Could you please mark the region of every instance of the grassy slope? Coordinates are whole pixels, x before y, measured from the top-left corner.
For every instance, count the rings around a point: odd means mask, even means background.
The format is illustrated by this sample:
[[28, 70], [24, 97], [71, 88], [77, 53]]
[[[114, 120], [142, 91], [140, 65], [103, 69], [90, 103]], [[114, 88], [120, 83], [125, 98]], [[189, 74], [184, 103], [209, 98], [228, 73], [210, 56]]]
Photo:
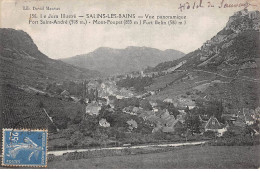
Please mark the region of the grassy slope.
[[[65, 128], [69, 120], [74, 118], [75, 116], [83, 114], [83, 106], [80, 104], [57, 99], [59, 98], [48, 97], [41, 95], [37, 95], [25, 92], [13, 86], [1, 85], [0, 86], [0, 130], [3, 128], [28, 128], [33, 129], [48, 128], [50, 133], [55, 132], [55, 126], [51, 124], [49, 120], [43, 110], [39, 105], [41, 101], [43, 106], [52, 118], [56, 126], [60, 129]], [[2, 134], [2, 130], [0, 136], [0, 138]]]
[[[189, 80], [186, 76], [188, 75], [182, 75], [186, 73], [188, 72], [184, 72], [174, 74], [176, 73], [171, 74], [161, 77], [157, 78], [153, 84], [147, 89], [150, 90], [156, 90], [156, 89], [165, 87], [166, 83], [167, 84], [169, 85], [156, 95], [150, 97], [150, 99], [159, 99], [163, 100], [167, 98], [173, 98], [178, 95], [184, 94], [188, 91], [190, 91], [195, 87], [202, 84], [210, 82], [210, 81], [215, 79], [215, 75], [212, 74], [202, 73], [199, 76], [197, 72], [189, 72], [189, 73], [196, 78], [190, 79]], [[206, 82], [201, 82], [201, 81], [205, 81]], [[180, 77], [182, 76], [182, 80]], [[178, 78], [179, 78], [180, 79], [176, 80]]]
[[51, 162], [48, 164], [48, 168], [158, 168], [223, 168], [259, 168], [260, 164], [259, 158], [260, 158], [259, 152], [260, 146], [234, 146], [230, 147], [224, 146], [194, 146], [192, 147], [185, 147], [182, 149], [177, 149], [173, 151], [158, 153], [121, 156], [106, 157], [100, 158], [86, 159], [55, 162]]
[[[174, 98], [179, 95], [186, 95], [187, 92], [191, 92], [197, 87], [203, 86], [203, 84], [210, 83], [206, 88], [200, 96], [204, 96], [207, 95], [207, 99], [222, 99], [226, 102], [230, 104], [232, 109], [238, 109], [243, 107], [252, 108], [259, 106], [260, 85], [260, 81], [251, 82], [253, 80], [248, 78], [255, 78], [260, 74], [252, 75], [252, 72], [256, 72], [255, 69], [248, 69], [246, 70], [241, 70], [236, 79], [226, 78], [213, 74], [202, 72], [193, 71], [189, 71], [193, 78], [191, 79], [183, 77], [183, 79], [176, 80], [177, 77], [182, 75], [182, 73], [170, 74], [155, 79], [154, 83], [147, 88], [148, 91], [156, 90], [160, 88], [164, 88], [157, 94], [148, 98], [151, 99], [159, 99], [163, 100], [167, 98]], [[211, 82], [215, 80], [219, 80], [223, 83], [211, 83]], [[230, 77], [227, 73], [221, 75]], [[191, 96], [196, 98], [198, 95]], [[169, 86], [165, 87], [167, 83]], [[171, 84], [168, 83], [174, 82]]]
[[[84, 108], [80, 104], [61, 100], [53, 97], [48, 97], [41, 95], [37, 95], [25, 92], [13, 86], [9, 87], [5, 85], [1, 86], [2, 91], [0, 92], [1, 102], [0, 110], [1, 114], [1, 128], [6, 127], [11, 127], [17, 122], [21, 120], [18, 127], [24, 127], [37, 128], [48, 127], [48, 120], [45, 115], [43, 109], [39, 107], [39, 103], [42, 102], [44, 108], [46, 109], [50, 116], [52, 116], [54, 121], [59, 126], [62, 120], [58, 120], [61, 118], [70, 118], [74, 116]], [[22, 119], [30, 116], [32, 118], [27, 122]]]
[[80, 80], [87, 79], [92, 77], [99, 76], [98, 72], [93, 71], [85, 69], [81, 69], [67, 64], [60, 61], [56, 61], [51, 59], [36, 59], [32, 60], [28, 59], [13, 59], [10, 57], [5, 57], [0, 54], [0, 78], [2, 82], [18, 84], [18, 85], [23, 84], [32, 85], [40, 84], [44, 85], [48, 82], [61, 82], [65, 80]]

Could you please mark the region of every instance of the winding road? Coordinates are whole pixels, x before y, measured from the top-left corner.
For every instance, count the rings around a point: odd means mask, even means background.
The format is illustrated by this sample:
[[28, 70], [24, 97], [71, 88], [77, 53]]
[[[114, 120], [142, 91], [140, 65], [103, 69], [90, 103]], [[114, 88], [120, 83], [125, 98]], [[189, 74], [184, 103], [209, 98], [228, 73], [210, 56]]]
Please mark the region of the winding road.
[[93, 151], [100, 150], [113, 150], [130, 149], [144, 148], [155, 147], [175, 147], [191, 145], [199, 145], [204, 144], [208, 141], [199, 141], [197, 142], [176, 143], [162, 144], [146, 145], [132, 146], [126, 147], [117, 147], [101, 148], [83, 149], [65, 150], [53, 151], [49, 151], [48, 154], [51, 154], [56, 156], [60, 156], [66, 153], [77, 152]]

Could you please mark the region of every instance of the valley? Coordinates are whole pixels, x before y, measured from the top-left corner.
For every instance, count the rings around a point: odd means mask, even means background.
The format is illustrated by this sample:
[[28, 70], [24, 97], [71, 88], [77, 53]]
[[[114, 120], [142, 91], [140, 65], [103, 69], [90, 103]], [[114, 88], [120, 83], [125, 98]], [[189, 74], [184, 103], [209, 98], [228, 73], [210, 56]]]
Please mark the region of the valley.
[[[122, 160], [122, 166], [117, 163], [117, 167], [127, 168], [136, 167], [157, 167], [154, 157], [160, 156], [160, 163], [170, 168], [196, 167], [192, 163], [198, 163], [197, 167], [206, 168], [230, 168], [241, 162], [236, 153], [248, 159], [252, 159], [251, 155], [243, 152], [258, 150], [260, 131], [260, 75], [259, 71], [260, 61], [259, 37], [260, 15], [259, 11], [241, 10], [230, 17], [225, 27], [198, 49], [187, 54], [171, 49], [162, 51], [158, 49], [147, 47], [128, 47], [124, 49], [116, 49], [105, 47], [101, 47], [90, 53], [59, 60], [51, 59], [41, 52], [28, 34], [24, 31], [4, 28], [0, 30], [0, 128], [27, 128], [34, 129], [43, 128], [49, 131], [48, 150], [53, 152], [50, 159], [50, 167], [58, 167], [62, 168], [61, 163], [70, 166], [77, 160], [81, 159], [77, 164], [83, 168], [86, 162], [90, 167], [109, 167], [114, 168], [110, 164], [121, 155], [126, 155]], [[187, 145], [194, 142], [204, 145], [173, 149], [167, 148], [179, 143]], [[230, 155], [224, 154], [235, 163], [225, 164], [219, 155], [230, 150]], [[259, 168], [259, 163], [249, 161], [240, 168]], [[210, 160], [209, 164], [195, 160], [198, 156], [202, 161], [204, 157], [216, 157], [217, 161]], [[98, 150], [105, 150], [93, 155], [88, 155], [89, 149]], [[153, 149], [146, 152], [146, 148], [157, 147], [166, 144], [165, 149]], [[186, 157], [191, 164], [185, 167], [182, 162]], [[90, 162], [89, 158], [107, 163]], [[135, 162], [141, 158], [148, 163]], [[126, 162], [134, 162], [134, 166], [128, 166]], [[62, 155], [53, 155], [59, 151], [63, 152]], [[180, 159], [173, 159], [176, 153]], [[187, 151], [193, 152], [189, 157]], [[169, 160], [172, 162], [162, 163]], [[218, 165], [218, 162], [225, 165]]]

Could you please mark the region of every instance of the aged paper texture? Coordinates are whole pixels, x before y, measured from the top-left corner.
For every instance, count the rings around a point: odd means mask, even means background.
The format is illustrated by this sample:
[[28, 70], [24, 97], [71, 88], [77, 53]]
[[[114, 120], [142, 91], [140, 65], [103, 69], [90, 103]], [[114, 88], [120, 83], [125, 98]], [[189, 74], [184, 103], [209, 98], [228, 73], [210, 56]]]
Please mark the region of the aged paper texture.
[[153, 169], [229, 169], [233, 168], [256, 169], [260, 167], [259, 155], [260, 109], [259, 97], [260, 93], [260, 48], [259, 43], [260, 17], [259, 0], [107, 0], [0, 0], [0, 104], [1, 156], [2, 168], [30, 168], [41, 167], [52, 168]]

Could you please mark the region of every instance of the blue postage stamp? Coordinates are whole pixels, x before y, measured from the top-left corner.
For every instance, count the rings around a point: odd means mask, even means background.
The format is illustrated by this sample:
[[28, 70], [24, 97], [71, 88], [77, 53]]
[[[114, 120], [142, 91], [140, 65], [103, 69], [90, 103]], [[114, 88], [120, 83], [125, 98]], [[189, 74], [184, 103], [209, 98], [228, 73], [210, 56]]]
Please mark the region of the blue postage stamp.
[[18, 129], [3, 129], [3, 140], [2, 147], [3, 145], [2, 154], [2, 165], [5, 166], [27, 166], [42, 167], [46, 167], [47, 165], [47, 137], [48, 131], [46, 130], [40, 130]]

